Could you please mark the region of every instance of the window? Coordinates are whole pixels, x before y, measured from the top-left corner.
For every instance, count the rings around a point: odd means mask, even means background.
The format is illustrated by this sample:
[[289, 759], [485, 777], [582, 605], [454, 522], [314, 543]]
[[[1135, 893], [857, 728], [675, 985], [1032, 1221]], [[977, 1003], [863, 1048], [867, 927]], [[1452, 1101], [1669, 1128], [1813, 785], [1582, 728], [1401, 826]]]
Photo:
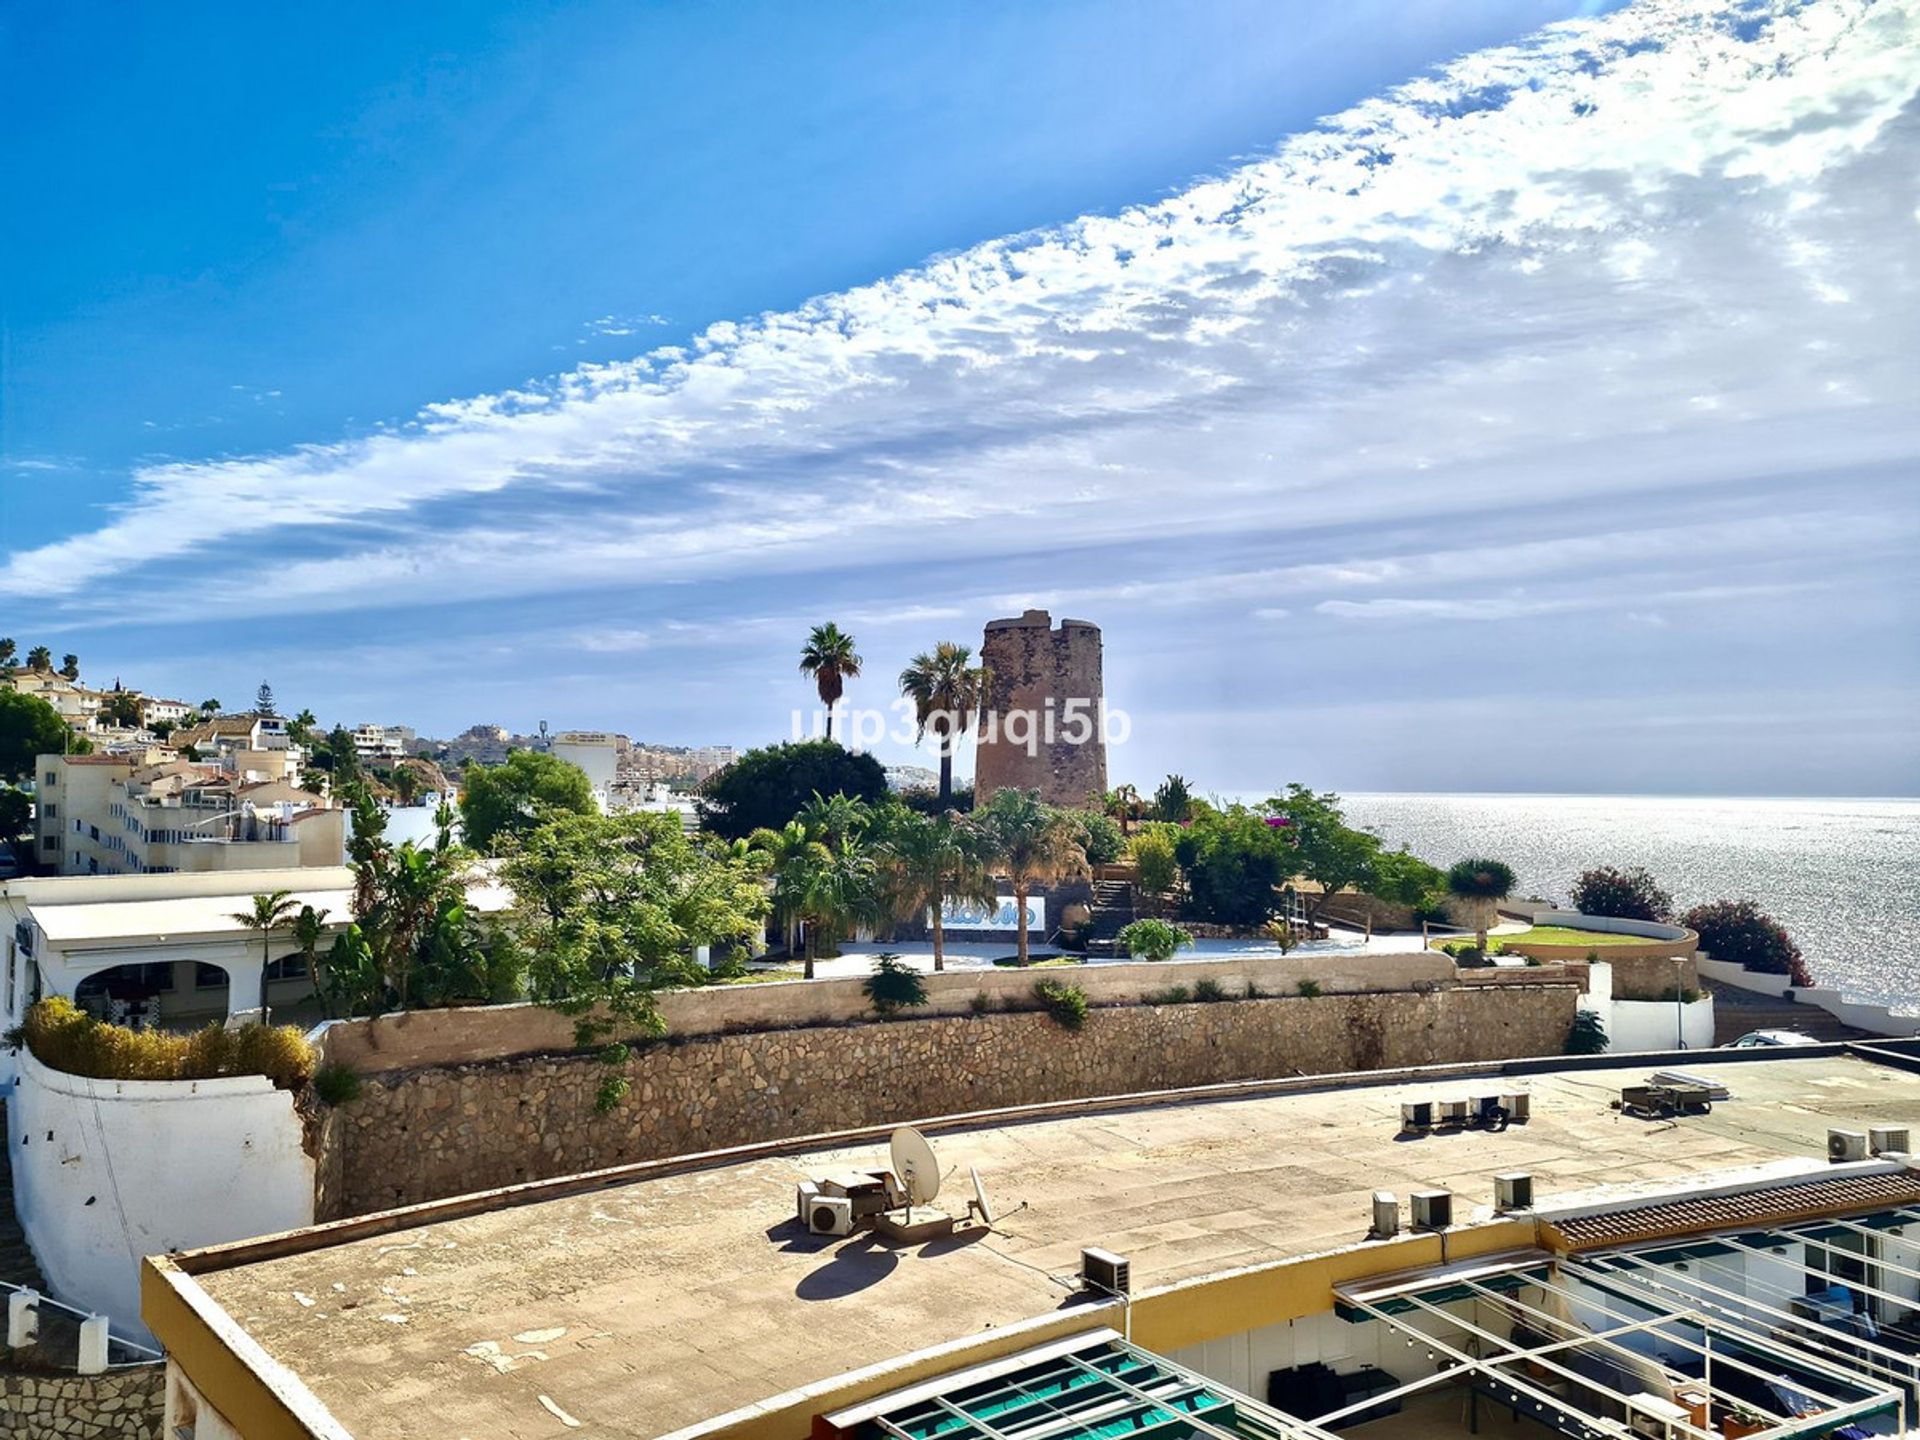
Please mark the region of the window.
[[57, 786], [58, 780], [58, 774], [55, 770], [44, 773], [43, 780], [43, 786], [49, 788]]
[[227, 972], [220, 967], [202, 962], [196, 965], [195, 988], [201, 990], [222, 988], [229, 984]]
[[49, 819], [58, 819], [58, 809], [57, 805], [51, 802], [46, 802], [43, 806], [45, 816]]
[[49, 835], [44, 837], [42, 841], [43, 849], [53, 851], [59, 849], [59, 842], [58, 837]]
[[266, 968], [266, 980], [272, 981], [304, 979], [307, 974], [307, 965], [304, 955], [293, 954], [270, 961]]

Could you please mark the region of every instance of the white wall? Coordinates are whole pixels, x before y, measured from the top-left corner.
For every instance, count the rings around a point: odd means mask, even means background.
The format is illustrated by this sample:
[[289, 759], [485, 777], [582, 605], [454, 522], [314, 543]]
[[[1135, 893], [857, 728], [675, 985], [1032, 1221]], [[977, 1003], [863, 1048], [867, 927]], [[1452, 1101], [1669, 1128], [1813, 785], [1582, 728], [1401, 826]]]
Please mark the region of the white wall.
[[1713, 999], [1709, 994], [1681, 1007], [1670, 1001], [1630, 1001], [1613, 999], [1611, 965], [1596, 961], [1589, 966], [1589, 988], [1580, 1008], [1598, 1011], [1607, 1030], [1609, 1052], [1620, 1053], [1707, 1048], [1714, 1046], [1716, 1026]]
[[301, 1148], [302, 1131], [290, 1092], [276, 1090], [263, 1076], [168, 1082], [98, 1081], [53, 1071], [23, 1051], [8, 1116], [16, 1211], [55, 1299], [109, 1315], [115, 1332], [150, 1341], [139, 1314], [139, 1260], [146, 1255], [230, 1241], [312, 1224], [316, 1166]]
[[[1533, 912], [1533, 923], [1540, 926], [1559, 926], [1593, 931], [1640, 936], [1651, 939], [1681, 941], [1691, 934], [1685, 927], [1673, 924], [1611, 917], [1590, 916], [1577, 911], [1560, 909], [1541, 909]], [[1516, 938], [1524, 941], [1524, 935]]]
[[1920, 1016], [1894, 1013], [1886, 1006], [1849, 1000], [1838, 990], [1828, 987], [1793, 987], [1786, 977], [1750, 971], [1735, 963], [1716, 960], [1702, 951], [1695, 961], [1702, 979], [1774, 997], [1791, 997], [1797, 1002], [1821, 1008], [1847, 1024], [1876, 1035], [1895, 1037], [1920, 1036]]

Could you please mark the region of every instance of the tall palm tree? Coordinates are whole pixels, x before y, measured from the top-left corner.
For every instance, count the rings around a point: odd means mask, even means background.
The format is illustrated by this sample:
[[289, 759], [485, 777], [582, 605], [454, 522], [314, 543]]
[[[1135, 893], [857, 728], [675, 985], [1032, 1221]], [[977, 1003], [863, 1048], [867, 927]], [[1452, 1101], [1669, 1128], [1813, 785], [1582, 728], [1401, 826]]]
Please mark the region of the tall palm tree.
[[216, 698], [209, 698], [202, 701], [199, 708], [204, 716], [211, 717], [218, 714], [221, 708], [221, 702]]
[[295, 953], [305, 961], [308, 976], [328, 1013], [329, 1018], [333, 1018], [333, 1001], [327, 986], [323, 985], [318, 955], [319, 942], [324, 937], [330, 910], [303, 904], [292, 921], [289, 932], [297, 948]]
[[953, 752], [956, 741], [970, 726], [986, 704], [993, 679], [988, 667], [972, 665], [972, 650], [953, 642], [939, 642], [933, 651], [916, 654], [899, 676], [900, 692], [914, 703], [919, 739], [930, 731], [935, 735], [939, 756], [939, 803], [944, 807], [951, 801]]
[[811, 836], [836, 851], [862, 836], [873, 819], [866, 801], [840, 793], [825, 798], [817, 791], [795, 817]]
[[828, 851], [826, 863], [806, 866], [798, 901], [804, 925], [804, 979], [815, 977], [815, 961], [822, 935], [836, 941], [860, 922], [879, 918], [878, 872], [873, 854], [857, 839], [850, 839], [843, 847]]
[[833, 708], [844, 694], [844, 680], [859, 677], [862, 661], [854, 646], [854, 638], [841, 630], [831, 621], [811, 629], [800, 662], [800, 671], [815, 678], [818, 694], [826, 710], [826, 738], [832, 739]]
[[747, 839], [748, 846], [766, 856], [767, 872], [773, 882], [773, 914], [782, 929], [785, 948], [790, 957], [796, 948], [797, 932], [804, 915], [804, 898], [812, 882], [813, 871], [830, 863], [833, 853], [797, 819], [778, 830], [767, 828], [756, 829]]
[[28, 653], [27, 663], [30, 670], [44, 672], [52, 670], [52, 658], [50, 648], [44, 645], [40, 645], [31, 648]]
[[1071, 813], [1041, 803], [1038, 790], [1008, 788], [996, 791], [987, 805], [976, 810], [973, 817], [995, 866], [1010, 882], [1019, 914], [1018, 963], [1024, 967], [1030, 959], [1026, 908], [1031, 889], [1037, 884], [1054, 884], [1091, 873], [1081, 838], [1083, 832]]
[[231, 917], [246, 928], [261, 934], [263, 943], [260, 989], [262, 1022], [266, 1023], [271, 1016], [267, 1001], [267, 970], [271, 963], [272, 934], [287, 927], [299, 910], [288, 890], [278, 890], [270, 893], [252, 895], [250, 910], [232, 913]]
[[944, 970], [944, 910], [949, 903], [978, 904], [991, 909], [997, 900], [997, 890], [984, 859], [985, 848], [976, 829], [962, 823], [952, 811], [931, 817], [908, 811], [901, 815], [881, 843], [880, 864], [886, 892], [894, 918], [908, 919], [924, 911], [929, 914], [935, 971]]
[[10, 668], [14, 665], [17, 654], [17, 642], [11, 637], [0, 637], [0, 669]]

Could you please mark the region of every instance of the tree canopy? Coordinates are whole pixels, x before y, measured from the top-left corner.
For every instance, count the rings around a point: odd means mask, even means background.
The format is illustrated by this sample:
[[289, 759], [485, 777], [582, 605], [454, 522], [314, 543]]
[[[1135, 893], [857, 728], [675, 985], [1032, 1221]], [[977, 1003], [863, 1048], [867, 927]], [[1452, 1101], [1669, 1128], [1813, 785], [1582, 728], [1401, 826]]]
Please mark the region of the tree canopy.
[[851, 752], [831, 739], [784, 743], [748, 751], [703, 785], [704, 827], [728, 839], [745, 839], [758, 829], [779, 830], [817, 796], [841, 795], [871, 803], [879, 802], [888, 795], [884, 768], [870, 755]]
[[92, 748], [83, 738], [77, 737], [55, 709], [42, 698], [8, 689], [0, 691], [0, 780], [24, 781], [33, 775], [36, 757], [42, 754], [85, 754]]
[[579, 767], [542, 751], [516, 750], [500, 766], [469, 771], [460, 804], [464, 838], [468, 844], [484, 853], [494, 853], [508, 836], [523, 834], [541, 825], [553, 812], [587, 815], [596, 811], [590, 779]]

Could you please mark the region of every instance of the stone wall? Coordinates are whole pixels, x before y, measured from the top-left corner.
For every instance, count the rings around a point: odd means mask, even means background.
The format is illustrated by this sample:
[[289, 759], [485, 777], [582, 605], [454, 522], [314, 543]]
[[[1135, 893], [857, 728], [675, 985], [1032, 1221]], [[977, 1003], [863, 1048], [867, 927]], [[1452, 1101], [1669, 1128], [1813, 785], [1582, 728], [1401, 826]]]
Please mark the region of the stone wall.
[[[980, 660], [992, 673], [990, 696], [976, 736], [975, 779], [976, 804], [1003, 788], [1038, 789], [1046, 802], [1076, 808], [1094, 807], [1107, 787], [1105, 747], [1101, 728], [1104, 699], [1100, 629], [1085, 621], [1065, 620], [1055, 629], [1047, 611], [1028, 610], [1020, 618], [991, 621], [985, 629]], [[1092, 731], [1083, 743], [1071, 743], [1082, 718]], [[1024, 734], [1012, 729], [1016, 723], [1032, 727]], [[1051, 743], [1045, 730], [1050, 721], [1054, 728]]]
[[1259, 1078], [1560, 1053], [1575, 1012], [1575, 986], [1538, 984], [1172, 1005], [1096, 1007], [1080, 1032], [1065, 1031], [1042, 1012], [995, 1013], [693, 1037], [636, 1050], [625, 1069], [631, 1092], [611, 1113], [597, 1114], [594, 1099], [609, 1070], [590, 1057], [548, 1055], [369, 1076], [359, 1096], [341, 1109], [338, 1214], [361, 1213], [535, 1179], [726, 1146], [983, 1109]]
[[59, 1437], [63, 1440], [161, 1440], [163, 1418], [165, 1366], [157, 1362], [93, 1375], [0, 1373], [0, 1434], [30, 1437]]

